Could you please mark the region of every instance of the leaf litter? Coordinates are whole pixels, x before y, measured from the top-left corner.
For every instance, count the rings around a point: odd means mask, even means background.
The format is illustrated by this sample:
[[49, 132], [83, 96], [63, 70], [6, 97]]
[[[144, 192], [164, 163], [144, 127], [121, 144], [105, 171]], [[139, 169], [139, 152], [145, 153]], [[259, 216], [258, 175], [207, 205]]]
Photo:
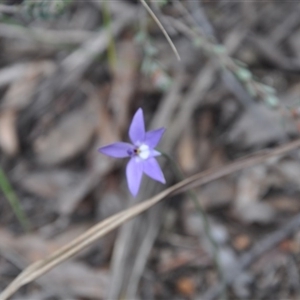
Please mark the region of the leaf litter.
[[[263, 149], [286, 144], [299, 136], [298, 89], [297, 85], [299, 65], [290, 62], [297, 59], [299, 19], [294, 17], [298, 3], [239, 3], [221, 6], [217, 3], [205, 4], [193, 10], [188, 2], [175, 2], [158, 8], [154, 3], [151, 7], [168, 32], [183, 60], [180, 64], [159, 30], [150, 18], [145, 25], [136, 10], [138, 6], [126, 1], [120, 5], [109, 4], [112, 28], [109, 34], [103, 23], [101, 6], [96, 3], [81, 3], [74, 1], [57, 20], [34, 16], [26, 16], [26, 23], [19, 15], [5, 14], [7, 18], [21, 22], [28, 35], [28, 28], [38, 29], [40, 35], [39, 42], [32, 41], [32, 36], [22, 37], [3, 19], [6, 31], [0, 31], [2, 52], [0, 64], [0, 130], [1, 164], [21, 201], [23, 209], [32, 216], [33, 230], [28, 236], [23, 233], [1, 194], [0, 237], [3, 242], [0, 250], [1, 290], [8, 286], [25, 267], [47, 257], [96, 224], [117, 213], [118, 218], [128, 218], [121, 214], [131, 201], [123, 176], [125, 164], [98, 156], [97, 149], [102, 145], [125, 139], [130, 120], [139, 106], [145, 111], [146, 124], [156, 128], [157, 116], [162, 115], [167, 127], [165, 144], [178, 162], [187, 177], [204, 171], [200, 188], [193, 182], [183, 188], [193, 187], [210, 220], [220, 251], [221, 261], [231, 288], [229, 297], [261, 299], [285, 299], [299, 296], [299, 285], [295, 278], [299, 278], [299, 227], [296, 218], [300, 211], [299, 201], [299, 150], [281, 154], [272, 160], [262, 160], [254, 168], [241, 167], [237, 173], [230, 172], [216, 180], [214, 172], [238, 162], [239, 158]], [[51, 296], [60, 299], [106, 299], [114, 275], [113, 266], [118, 266], [119, 282], [118, 299], [135, 290], [134, 298], [157, 299], [208, 299], [217, 298], [219, 279], [212, 260], [211, 250], [205, 239], [199, 216], [185, 195], [177, 195], [165, 203], [165, 213], [154, 236], [144, 235], [152, 242], [149, 253], [139, 242], [139, 234], [153, 216], [145, 213], [132, 228], [131, 243], [122, 242], [116, 231], [111, 233], [70, 260], [66, 261], [16, 293], [12, 299], [47, 299]], [[224, 67], [219, 44], [217, 57], [200, 48], [208, 41], [212, 42], [218, 38], [225, 44], [233, 58], [248, 64], [250, 77], [276, 88], [281, 105], [280, 109], [272, 108], [256, 99], [245, 102], [245, 93], [239, 87], [243, 82], [236, 85], [220, 76], [219, 70]], [[156, 68], [154, 77], [140, 68], [144, 63], [147, 44], [135, 44], [134, 35], [140, 30], [146, 30], [156, 53], [152, 58]], [[201, 40], [189, 42], [180, 27], [165, 16], [176, 18], [203, 35]], [[129, 261], [117, 262], [113, 252], [117, 246], [138, 254]], [[117, 62], [113, 71], [107, 59], [109, 41], [113, 42], [117, 51]], [[158, 74], [167, 74], [171, 80], [168, 92], [153, 83]], [[269, 48], [259, 46], [257, 41], [263, 37], [276, 51], [276, 56], [266, 57]], [[273, 238], [263, 254], [257, 250], [269, 237]], [[177, 180], [165, 167], [169, 186]], [[138, 290], [131, 286], [125, 288], [129, 277], [138, 283]], [[256, 262], [245, 267], [244, 257]], [[208, 26], [214, 29], [206, 40]], [[43, 226], [34, 216], [43, 219]], [[251, 11], [257, 12], [254, 19]]]

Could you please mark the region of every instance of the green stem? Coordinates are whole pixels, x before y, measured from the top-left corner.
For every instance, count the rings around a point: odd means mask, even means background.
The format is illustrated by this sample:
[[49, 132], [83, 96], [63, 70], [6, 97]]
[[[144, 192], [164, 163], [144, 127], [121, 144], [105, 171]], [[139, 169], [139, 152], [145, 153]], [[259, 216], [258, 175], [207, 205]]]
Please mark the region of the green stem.
[[23, 228], [26, 232], [29, 232], [31, 227], [30, 223], [28, 219], [22, 209], [19, 201], [18, 198], [14, 192], [12, 187], [9, 182], [7, 177], [4, 172], [2, 168], [0, 166], [0, 187], [2, 191], [10, 205], [15, 215]]
[[[203, 222], [204, 230], [205, 234], [209, 241], [212, 247], [212, 256], [215, 266], [218, 271], [220, 280], [222, 284], [222, 299], [227, 299], [226, 280], [220, 260], [219, 255], [219, 249], [217, 244], [215, 240], [212, 235], [211, 228], [208, 218], [206, 213], [198, 201], [197, 196], [195, 192], [191, 190], [186, 192], [193, 202], [195, 207]], [[168, 161], [172, 167], [174, 173], [178, 180], [185, 180], [184, 176], [178, 165], [168, 154], [161, 152], [162, 154]]]

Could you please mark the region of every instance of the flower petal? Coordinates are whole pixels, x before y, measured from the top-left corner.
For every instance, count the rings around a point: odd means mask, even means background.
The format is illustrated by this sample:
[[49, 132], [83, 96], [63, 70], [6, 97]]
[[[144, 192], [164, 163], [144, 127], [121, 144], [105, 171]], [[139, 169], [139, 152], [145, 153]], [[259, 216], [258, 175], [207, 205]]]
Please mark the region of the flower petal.
[[133, 145], [132, 145], [128, 143], [121, 142], [117, 142], [100, 148], [97, 150], [101, 153], [112, 157], [121, 158], [130, 156], [130, 151], [133, 151]]
[[126, 170], [126, 174], [128, 187], [131, 193], [134, 197], [136, 196], [139, 190], [143, 173], [143, 165], [142, 161], [139, 161], [135, 158], [131, 158], [127, 165]]
[[141, 142], [144, 140], [145, 136], [145, 128], [143, 112], [141, 108], [139, 108], [135, 114], [132, 120], [129, 130], [129, 136], [132, 142], [132, 143], [136, 144], [137, 142]]
[[159, 142], [162, 136], [165, 131], [165, 128], [161, 128], [147, 132], [146, 133], [144, 143], [148, 145], [151, 148], [155, 148]]
[[166, 181], [163, 174], [161, 169], [158, 163], [155, 158], [152, 157], [148, 159], [144, 161], [143, 160], [144, 173], [153, 179], [158, 181], [162, 183], [166, 183]]
[[150, 152], [150, 157], [154, 157], [159, 156], [162, 154], [160, 152], [154, 149], [151, 149]]

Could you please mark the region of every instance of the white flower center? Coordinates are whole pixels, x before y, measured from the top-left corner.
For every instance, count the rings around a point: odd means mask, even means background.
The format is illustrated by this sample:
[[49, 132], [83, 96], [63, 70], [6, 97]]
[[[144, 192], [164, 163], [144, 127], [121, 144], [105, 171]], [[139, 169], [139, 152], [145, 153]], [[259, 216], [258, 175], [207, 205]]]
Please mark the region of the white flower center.
[[150, 155], [150, 150], [148, 145], [144, 144], [143, 144], [139, 146], [137, 154], [139, 157], [140, 158], [144, 160], [146, 160]]

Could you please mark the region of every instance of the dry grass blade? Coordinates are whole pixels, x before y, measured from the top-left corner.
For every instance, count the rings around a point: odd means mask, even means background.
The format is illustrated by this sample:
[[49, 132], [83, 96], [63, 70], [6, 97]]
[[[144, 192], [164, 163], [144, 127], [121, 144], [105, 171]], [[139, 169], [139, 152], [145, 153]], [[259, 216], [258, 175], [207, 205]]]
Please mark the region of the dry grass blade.
[[193, 187], [198, 186], [232, 173], [263, 162], [269, 158], [284, 154], [300, 147], [300, 139], [278, 147], [273, 150], [259, 152], [253, 156], [241, 159], [231, 164], [218, 168], [213, 169], [196, 174], [172, 186], [155, 196], [143, 202], [110, 217], [96, 225], [80, 236], [45, 259], [37, 262], [31, 265], [22, 272], [0, 295], [0, 300], [4, 300], [8, 298], [22, 286], [36, 279], [57, 265], [73, 256], [86, 247], [90, 245], [95, 241], [108, 233], [130, 219], [145, 211], [168, 196], [185, 191]]
[[175, 46], [170, 37], [163, 26], [159, 20], [148, 5], [145, 0], [139, 0], [149, 13], [160, 28], [165, 36], [170, 45], [176, 56], [179, 61], [181, 60], [178, 52]]

